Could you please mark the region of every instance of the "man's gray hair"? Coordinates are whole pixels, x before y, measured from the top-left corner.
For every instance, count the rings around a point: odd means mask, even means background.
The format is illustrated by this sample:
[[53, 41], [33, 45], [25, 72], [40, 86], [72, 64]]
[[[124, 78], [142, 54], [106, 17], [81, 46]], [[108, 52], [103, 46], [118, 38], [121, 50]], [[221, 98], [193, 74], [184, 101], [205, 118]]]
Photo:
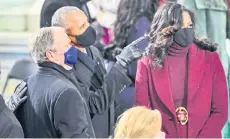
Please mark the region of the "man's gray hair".
[[70, 27], [67, 20], [68, 14], [72, 12], [76, 12], [81, 11], [79, 8], [72, 6], [65, 6], [61, 8], [60, 8], [56, 11], [52, 17], [52, 23], [51, 21], [52, 26], [61, 27], [65, 29], [67, 31], [68, 31]]
[[41, 63], [46, 61], [46, 52], [51, 49], [52, 49], [53, 44], [54, 40], [53, 29], [54, 31], [55, 27], [44, 27], [46, 28], [41, 28], [37, 33], [33, 35], [29, 43], [29, 46], [31, 54], [36, 63]]

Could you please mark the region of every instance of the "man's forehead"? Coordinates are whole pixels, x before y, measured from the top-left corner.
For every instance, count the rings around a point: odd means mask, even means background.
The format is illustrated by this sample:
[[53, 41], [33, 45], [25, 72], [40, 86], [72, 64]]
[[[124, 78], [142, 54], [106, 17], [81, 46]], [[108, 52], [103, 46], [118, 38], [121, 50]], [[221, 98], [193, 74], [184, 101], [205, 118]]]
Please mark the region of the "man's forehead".
[[60, 39], [60, 38], [65, 39], [63, 38], [68, 38], [68, 37], [64, 29], [65, 28], [58, 28], [60, 29], [56, 29], [53, 33], [54, 35], [54, 39], [56, 42], [61, 40]]
[[55, 49], [59, 49], [60, 48], [61, 49], [66, 46], [70, 44], [70, 41], [68, 37], [65, 33], [60, 33], [62, 34], [59, 34], [55, 37], [57, 38], [54, 38], [53, 46]]
[[70, 13], [68, 17], [70, 20], [71, 21], [75, 23], [80, 25], [85, 23], [86, 20], [87, 22], [87, 17], [83, 11], [78, 11], [76, 12], [77, 11]]

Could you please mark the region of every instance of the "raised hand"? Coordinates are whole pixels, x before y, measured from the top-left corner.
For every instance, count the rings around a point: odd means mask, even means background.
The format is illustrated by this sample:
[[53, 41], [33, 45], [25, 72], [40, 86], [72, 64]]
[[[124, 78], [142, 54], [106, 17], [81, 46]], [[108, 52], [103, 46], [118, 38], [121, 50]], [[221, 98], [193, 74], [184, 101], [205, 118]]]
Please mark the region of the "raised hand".
[[124, 68], [128, 68], [131, 63], [140, 58], [141, 58], [143, 51], [143, 50], [138, 49], [138, 43], [148, 38], [147, 36], [143, 36], [138, 39], [134, 41], [123, 49], [123, 51], [115, 58], [117, 59], [117, 63], [124, 67]]

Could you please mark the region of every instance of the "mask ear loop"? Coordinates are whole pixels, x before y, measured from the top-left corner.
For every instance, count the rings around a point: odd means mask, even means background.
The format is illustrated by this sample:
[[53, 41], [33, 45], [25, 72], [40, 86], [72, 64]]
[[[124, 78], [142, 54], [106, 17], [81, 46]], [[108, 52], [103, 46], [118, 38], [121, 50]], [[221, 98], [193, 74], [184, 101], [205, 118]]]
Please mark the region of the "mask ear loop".
[[67, 34], [68, 36], [75, 37], [77, 35]]
[[[77, 35], [68, 34], [66, 33], [68, 36], [75, 37], [77, 39], [76, 37]], [[76, 43], [71, 40], [71, 42], [72, 44], [77, 45]]]

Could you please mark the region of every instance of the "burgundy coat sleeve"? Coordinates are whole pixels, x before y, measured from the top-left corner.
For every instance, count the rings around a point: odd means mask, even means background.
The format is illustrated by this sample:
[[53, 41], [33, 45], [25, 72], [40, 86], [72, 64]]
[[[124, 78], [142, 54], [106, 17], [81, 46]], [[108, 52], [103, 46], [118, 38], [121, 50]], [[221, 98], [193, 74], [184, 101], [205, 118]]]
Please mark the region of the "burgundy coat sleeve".
[[228, 95], [226, 79], [224, 72], [224, 70], [219, 57], [216, 53], [215, 57], [216, 57], [214, 62], [215, 66], [214, 66], [213, 85], [209, 87], [211, 87], [213, 88], [212, 97], [211, 111], [210, 116], [206, 122], [204, 126], [198, 136], [200, 138], [220, 138], [221, 136], [221, 131], [225, 124], [226, 124], [228, 117]]
[[150, 101], [148, 93], [148, 80], [147, 76], [148, 74], [146, 65], [144, 64], [142, 60], [138, 61], [137, 71], [135, 85], [135, 105], [138, 106], [145, 106], [150, 108]]

